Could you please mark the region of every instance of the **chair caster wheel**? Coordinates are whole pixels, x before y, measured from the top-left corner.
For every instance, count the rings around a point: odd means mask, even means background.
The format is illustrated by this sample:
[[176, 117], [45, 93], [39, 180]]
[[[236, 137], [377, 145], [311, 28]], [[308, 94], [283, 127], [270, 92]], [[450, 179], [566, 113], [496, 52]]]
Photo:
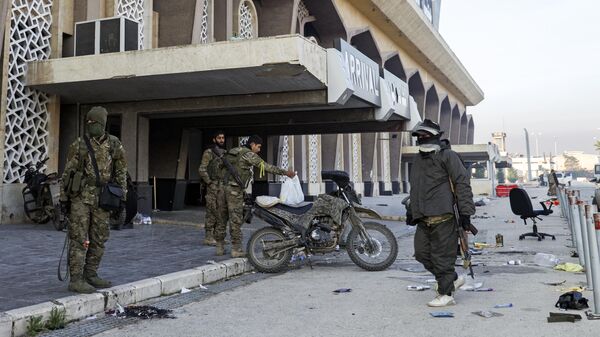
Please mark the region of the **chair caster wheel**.
[[519, 240], [523, 240], [524, 238], [525, 237], [521, 236], [520, 235]]
[[553, 235], [552, 240], [556, 240], [556, 239]]
[[538, 241], [542, 241], [542, 238], [540, 237], [538, 237]]

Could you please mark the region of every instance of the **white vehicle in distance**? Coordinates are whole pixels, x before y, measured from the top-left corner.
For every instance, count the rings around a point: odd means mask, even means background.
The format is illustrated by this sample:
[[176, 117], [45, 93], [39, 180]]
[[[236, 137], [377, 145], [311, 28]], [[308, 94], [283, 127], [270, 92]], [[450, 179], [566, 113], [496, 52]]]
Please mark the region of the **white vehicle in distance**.
[[556, 172], [556, 177], [558, 181], [559, 184], [563, 184], [569, 186], [571, 185], [571, 181], [573, 180], [572, 175], [570, 172], [567, 176], [565, 173], [561, 172]]

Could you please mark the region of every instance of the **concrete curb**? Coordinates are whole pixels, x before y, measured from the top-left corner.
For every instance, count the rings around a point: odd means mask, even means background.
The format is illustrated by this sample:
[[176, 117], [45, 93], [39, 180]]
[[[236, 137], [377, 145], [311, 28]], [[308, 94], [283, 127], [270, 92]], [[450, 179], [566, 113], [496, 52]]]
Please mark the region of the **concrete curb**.
[[190, 289], [219, 281], [254, 270], [246, 258], [235, 258], [216, 263], [202, 266], [121, 285], [99, 291], [95, 293], [70, 296], [26, 307], [11, 310], [0, 314], [0, 337], [17, 337], [25, 335], [28, 320], [34, 316], [41, 316], [46, 320], [53, 308], [65, 309], [68, 322], [76, 321], [95, 314], [102, 313], [106, 310], [114, 308], [117, 302], [123, 306], [139, 302], [156, 297], [168, 295], [180, 292], [183, 287]]
[[[173, 220], [165, 219], [153, 218], [153, 224], [164, 225], [178, 225], [195, 227], [204, 228], [205, 224], [202, 222], [183, 221], [179, 220]], [[141, 226], [145, 226], [143, 225], [138, 225]]]

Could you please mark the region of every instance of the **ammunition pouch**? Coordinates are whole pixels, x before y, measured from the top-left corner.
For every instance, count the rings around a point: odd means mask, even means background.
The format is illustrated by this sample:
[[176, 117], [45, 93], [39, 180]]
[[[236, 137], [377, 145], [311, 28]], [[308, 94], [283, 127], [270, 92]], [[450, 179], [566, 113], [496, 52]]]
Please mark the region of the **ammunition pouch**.
[[121, 209], [122, 205], [122, 200], [124, 197], [124, 192], [120, 185], [110, 182], [102, 186], [101, 192], [99, 198], [99, 207], [105, 210], [110, 211], [117, 211]]
[[83, 183], [83, 173], [80, 171], [74, 171], [76, 172], [71, 172], [68, 178], [69, 179], [66, 185], [65, 191], [64, 191], [68, 197], [73, 197], [78, 195], [81, 191]]

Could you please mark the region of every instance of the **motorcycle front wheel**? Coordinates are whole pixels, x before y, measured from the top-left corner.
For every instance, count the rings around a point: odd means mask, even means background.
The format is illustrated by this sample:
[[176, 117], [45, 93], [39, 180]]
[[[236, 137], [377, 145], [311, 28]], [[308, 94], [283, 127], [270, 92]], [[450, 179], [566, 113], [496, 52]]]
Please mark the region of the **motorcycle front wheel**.
[[258, 271], [266, 273], [277, 273], [283, 271], [287, 268], [288, 263], [291, 259], [292, 249], [288, 249], [273, 256], [266, 256], [264, 249], [265, 244], [282, 242], [287, 240], [281, 231], [272, 227], [265, 227], [255, 232], [248, 241], [247, 248], [247, 254], [250, 262]]
[[371, 245], [361, 236], [359, 228], [353, 228], [348, 236], [346, 248], [350, 258], [355, 264], [364, 269], [370, 271], [381, 271], [387, 269], [396, 259], [398, 252], [398, 248], [396, 239], [392, 232], [384, 225], [376, 222], [365, 222], [363, 225], [371, 240]]

